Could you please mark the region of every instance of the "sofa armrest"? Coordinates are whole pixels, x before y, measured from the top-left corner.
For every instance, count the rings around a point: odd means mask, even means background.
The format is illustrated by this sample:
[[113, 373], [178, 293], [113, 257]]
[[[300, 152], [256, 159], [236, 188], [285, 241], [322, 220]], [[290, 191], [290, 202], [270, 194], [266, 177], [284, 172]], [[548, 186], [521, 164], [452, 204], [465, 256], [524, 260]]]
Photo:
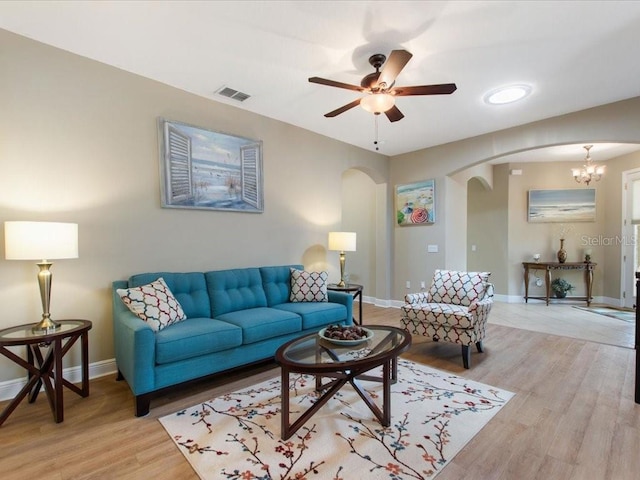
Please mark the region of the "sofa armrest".
[[114, 343], [117, 368], [127, 381], [133, 393], [139, 395], [154, 390], [155, 376], [154, 370], [155, 360], [155, 335], [150, 326], [130, 311], [115, 290], [119, 288], [128, 288], [127, 282], [113, 282], [112, 296], [113, 314]]
[[410, 304], [430, 303], [429, 302], [429, 298], [428, 293], [424, 292], [420, 292], [416, 293], [413, 293], [405, 295], [405, 303]]
[[347, 310], [346, 315], [346, 319], [347, 324], [351, 324], [353, 321], [353, 297], [350, 293], [328, 290], [328, 301], [345, 305]]

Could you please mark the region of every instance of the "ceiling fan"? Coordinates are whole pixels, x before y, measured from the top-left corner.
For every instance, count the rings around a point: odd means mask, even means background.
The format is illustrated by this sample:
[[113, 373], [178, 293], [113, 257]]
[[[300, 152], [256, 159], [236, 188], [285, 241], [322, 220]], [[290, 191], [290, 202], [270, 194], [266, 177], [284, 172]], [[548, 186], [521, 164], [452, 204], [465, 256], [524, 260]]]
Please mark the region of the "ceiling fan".
[[[326, 114], [325, 117], [334, 117], [347, 111], [356, 106], [361, 105], [364, 109], [377, 115], [384, 113], [391, 122], [395, 122], [405, 117], [395, 104], [395, 96], [433, 95], [452, 94], [458, 87], [453, 83], [417, 86], [395, 87], [395, 79], [412, 57], [411, 53], [405, 50], [393, 50], [388, 59], [382, 54], [374, 54], [369, 59], [369, 63], [374, 67], [376, 71], [365, 76], [362, 80], [360, 86], [353, 85], [317, 77], [310, 77], [308, 82], [361, 92], [367, 95]], [[381, 72], [379, 69], [384, 65]]]

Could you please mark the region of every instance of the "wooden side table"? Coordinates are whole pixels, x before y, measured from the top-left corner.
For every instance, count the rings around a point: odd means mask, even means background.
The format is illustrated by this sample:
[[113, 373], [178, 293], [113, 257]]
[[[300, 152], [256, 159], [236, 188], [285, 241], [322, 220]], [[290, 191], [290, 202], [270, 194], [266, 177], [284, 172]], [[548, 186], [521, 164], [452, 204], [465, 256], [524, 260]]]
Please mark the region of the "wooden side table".
[[[0, 415], [0, 427], [22, 400], [29, 394], [29, 403], [34, 403], [43, 384], [56, 423], [62, 422], [64, 418], [63, 405], [63, 387], [66, 387], [83, 397], [87, 397], [89, 393], [88, 346], [88, 331], [92, 328], [92, 324], [89, 320], [75, 319], [71, 320], [55, 320], [61, 326], [53, 332], [43, 334], [31, 331], [34, 324], [22, 325], [0, 330], [0, 353], [27, 370], [28, 380], [26, 384]], [[82, 374], [81, 388], [63, 378], [62, 365], [62, 359], [79, 338], [81, 340]], [[27, 350], [27, 359], [25, 360], [8, 349], [11, 346], [25, 346]]]
[[342, 287], [335, 284], [327, 284], [327, 290], [346, 292], [352, 294], [354, 300], [359, 298], [359, 323], [354, 319], [354, 323], [361, 325], [363, 324], [362, 315], [362, 298], [363, 286], [358, 284], [349, 283]]

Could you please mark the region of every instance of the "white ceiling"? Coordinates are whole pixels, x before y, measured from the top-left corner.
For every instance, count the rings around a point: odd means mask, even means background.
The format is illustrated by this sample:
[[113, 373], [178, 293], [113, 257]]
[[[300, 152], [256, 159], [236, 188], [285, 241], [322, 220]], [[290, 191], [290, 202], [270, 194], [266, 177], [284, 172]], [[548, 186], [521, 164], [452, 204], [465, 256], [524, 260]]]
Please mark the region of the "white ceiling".
[[[383, 116], [379, 116], [380, 154], [397, 155], [640, 95], [640, 62], [637, 55], [640, 42], [640, 1], [277, 1], [0, 1], [0, 28], [2, 28], [214, 100], [291, 124], [373, 151], [374, 116], [358, 107], [331, 119], [322, 115], [358, 98], [358, 92], [308, 83], [308, 77], [317, 76], [357, 85], [364, 75], [373, 71], [367, 58], [374, 53], [388, 54], [392, 49], [406, 49], [414, 55], [397, 79], [396, 86], [455, 83], [459, 89], [451, 95], [400, 97], [396, 103], [406, 118], [392, 124]], [[531, 84], [533, 91], [527, 100], [514, 104], [491, 107], [481, 97], [495, 87], [515, 83]], [[581, 144], [509, 157], [511, 162], [546, 158], [579, 160], [585, 157]], [[595, 162], [640, 148], [639, 146], [596, 145], [591, 153]], [[252, 95], [242, 103], [215, 95], [223, 85]], [[570, 157], [555, 157], [565, 152]]]

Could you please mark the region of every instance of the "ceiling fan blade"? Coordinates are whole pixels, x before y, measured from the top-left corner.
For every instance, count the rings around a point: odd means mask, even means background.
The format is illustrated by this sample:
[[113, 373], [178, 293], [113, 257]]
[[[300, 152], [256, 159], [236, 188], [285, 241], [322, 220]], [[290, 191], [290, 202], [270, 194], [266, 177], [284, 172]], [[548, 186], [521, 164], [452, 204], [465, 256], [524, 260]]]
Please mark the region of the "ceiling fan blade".
[[392, 89], [391, 93], [396, 96], [426, 95], [452, 94], [457, 88], [456, 84], [452, 83], [448, 84], [442, 84], [418, 86], [397, 87]]
[[390, 109], [385, 112], [385, 114], [390, 122], [395, 122], [400, 120], [405, 117], [404, 116], [400, 110], [395, 105]]
[[310, 77], [308, 80], [309, 82], [329, 86], [340, 88], [362, 92], [364, 90], [362, 87], [326, 79], [318, 77]]
[[386, 88], [390, 88], [393, 84], [396, 78], [401, 71], [412, 57], [412, 54], [405, 50], [393, 50], [383, 67], [383, 68], [379, 77], [377, 85], [386, 84]]
[[354, 101], [335, 110], [328, 113], [323, 116], [328, 117], [334, 117], [349, 110], [350, 109], [355, 107], [359, 105], [361, 100], [362, 99], [358, 99]]

